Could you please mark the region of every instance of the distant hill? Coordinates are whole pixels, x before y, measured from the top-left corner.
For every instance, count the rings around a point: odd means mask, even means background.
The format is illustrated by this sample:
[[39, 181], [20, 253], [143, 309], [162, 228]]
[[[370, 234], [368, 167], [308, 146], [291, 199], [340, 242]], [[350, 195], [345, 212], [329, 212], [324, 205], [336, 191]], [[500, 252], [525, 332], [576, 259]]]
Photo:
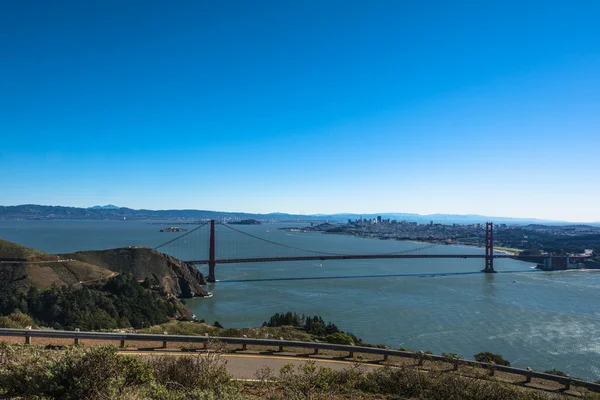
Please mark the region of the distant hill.
[[102, 206], [98, 205], [91, 207], [88, 208], [92, 209], [119, 209], [120, 207], [113, 205], [109, 204], [109, 205]]
[[[430, 222], [448, 224], [471, 224], [489, 222], [517, 225], [534, 224], [571, 224], [571, 222], [546, 220], [531, 218], [519, 218], [487, 216], [472, 214], [437, 214], [423, 215], [412, 213], [393, 213], [387, 212], [363, 214], [350, 213], [306, 215], [279, 213], [258, 214], [238, 212], [228, 212], [204, 210], [147, 210], [143, 209], [137, 210], [125, 207], [119, 207], [114, 205], [96, 206], [85, 208], [57, 206], [31, 205], [5, 206], [0, 206], [0, 220], [45, 220], [68, 219], [93, 220], [128, 220], [193, 221], [215, 219], [228, 221], [255, 220], [261, 221], [304, 222], [344, 222], [349, 219], [354, 220], [361, 218], [373, 219], [379, 217], [423, 223]], [[591, 225], [600, 226], [600, 223], [591, 223]]]
[[305, 221], [319, 219], [311, 216], [275, 213], [269, 214], [256, 214], [232, 212], [225, 212], [202, 210], [136, 210], [124, 207], [109, 206], [96, 206], [89, 208], [66, 207], [62, 206], [28, 205], [19, 205], [17, 206], [0, 206], [0, 220], [46, 220], [69, 219], [94, 220], [159, 220], [163, 221], [170, 220], [191, 220], [222, 219], [235, 220], [254, 219], [266, 221], [270, 220], [287, 221]]

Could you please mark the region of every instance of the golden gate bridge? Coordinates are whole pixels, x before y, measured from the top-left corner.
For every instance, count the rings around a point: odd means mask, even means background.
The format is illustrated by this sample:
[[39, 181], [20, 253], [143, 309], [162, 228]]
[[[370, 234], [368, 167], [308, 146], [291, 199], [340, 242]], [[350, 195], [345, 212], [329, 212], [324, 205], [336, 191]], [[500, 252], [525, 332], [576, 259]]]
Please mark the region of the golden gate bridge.
[[[481, 271], [485, 273], [494, 273], [494, 259], [503, 258], [511, 258], [523, 260], [539, 260], [541, 256], [519, 256], [494, 253], [493, 222], [486, 223], [485, 248], [485, 254], [453, 254], [448, 252], [432, 253], [428, 250], [435, 248], [446, 248], [446, 246], [435, 244], [428, 244], [417, 248], [395, 252], [374, 254], [347, 254], [331, 251], [311, 250], [284, 243], [277, 242], [245, 232], [234, 227], [215, 220], [211, 220], [185, 233], [156, 247], [156, 249], [192, 264], [206, 264], [210, 268], [207, 278], [208, 282], [216, 282], [215, 272], [217, 264], [250, 263], [294, 261], [343, 260], [372, 259], [420, 259], [429, 258], [451, 259], [455, 258], [470, 259], [476, 258], [484, 260], [484, 267]], [[216, 247], [221, 242], [220, 235], [228, 235], [228, 240], [223, 240], [226, 246]]]

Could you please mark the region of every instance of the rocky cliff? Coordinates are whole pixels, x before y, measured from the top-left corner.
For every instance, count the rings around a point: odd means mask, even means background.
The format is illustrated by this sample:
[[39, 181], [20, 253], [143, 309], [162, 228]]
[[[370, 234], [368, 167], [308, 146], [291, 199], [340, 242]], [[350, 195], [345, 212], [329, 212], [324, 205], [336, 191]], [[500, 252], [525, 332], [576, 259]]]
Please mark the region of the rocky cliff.
[[116, 275], [112, 271], [77, 260], [69, 260], [59, 256], [43, 252], [0, 239], [0, 290], [9, 290], [14, 287], [25, 289], [33, 286], [39, 289], [47, 288], [53, 285], [71, 285], [98, 281]]
[[187, 298], [209, 295], [203, 286], [206, 282], [205, 278], [195, 266], [149, 248], [133, 247], [94, 251], [86, 251], [57, 255], [42, 252], [0, 239], [0, 291], [15, 287], [26, 289], [31, 286], [42, 289], [55, 285], [69, 285], [93, 283], [120, 274], [131, 274], [138, 282], [148, 278], [156, 282], [168, 297]]
[[95, 251], [84, 251], [61, 255], [64, 259], [73, 259], [121, 274], [130, 272], [139, 282], [148, 278], [153, 278], [167, 295], [182, 298], [188, 298], [209, 295], [204, 287], [206, 280], [202, 274], [195, 266], [149, 248], [141, 247], [128, 247], [115, 249]]

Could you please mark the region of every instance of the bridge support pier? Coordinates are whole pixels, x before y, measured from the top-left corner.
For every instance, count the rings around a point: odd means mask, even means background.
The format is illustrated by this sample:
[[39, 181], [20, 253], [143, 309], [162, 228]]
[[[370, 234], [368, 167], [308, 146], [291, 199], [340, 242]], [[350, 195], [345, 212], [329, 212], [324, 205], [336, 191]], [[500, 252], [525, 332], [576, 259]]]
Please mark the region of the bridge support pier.
[[210, 228], [209, 251], [209, 272], [207, 277], [207, 281], [212, 283], [216, 282], [215, 271], [216, 262], [215, 259], [215, 221], [210, 219]]
[[216, 282], [215, 273], [215, 263], [213, 262], [209, 262], [209, 272], [207, 277], [207, 281], [211, 283], [212, 283]]
[[486, 222], [486, 237], [485, 260], [485, 268], [481, 272], [490, 273], [495, 273], [493, 265], [494, 260], [493, 231], [493, 222]]

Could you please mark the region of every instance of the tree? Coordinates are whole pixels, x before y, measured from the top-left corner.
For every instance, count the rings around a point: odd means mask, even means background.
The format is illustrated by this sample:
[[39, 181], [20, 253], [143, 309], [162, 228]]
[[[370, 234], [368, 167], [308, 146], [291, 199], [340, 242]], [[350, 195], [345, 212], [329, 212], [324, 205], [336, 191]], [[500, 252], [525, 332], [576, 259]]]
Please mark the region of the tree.
[[512, 364], [509, 361], [504, 359], [502, 355], [489, 352], [481, 352], [474, 355], [475, 360], [479, 362], [489, 363], [493, 363], [498, 365], [509, 366]]

